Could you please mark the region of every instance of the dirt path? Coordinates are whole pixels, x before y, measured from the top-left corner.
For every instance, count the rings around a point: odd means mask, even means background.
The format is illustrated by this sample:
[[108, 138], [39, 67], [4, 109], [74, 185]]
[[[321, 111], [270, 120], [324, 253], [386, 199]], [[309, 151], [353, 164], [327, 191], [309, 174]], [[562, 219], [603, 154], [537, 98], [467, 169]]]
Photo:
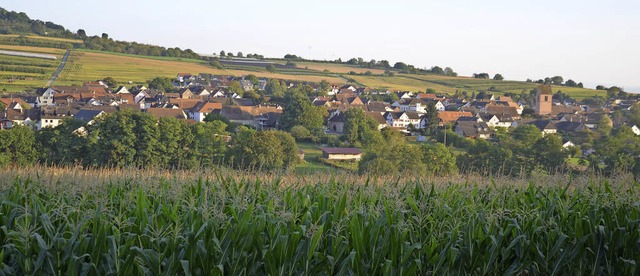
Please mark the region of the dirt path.
[[58, 68], [54, 73], [51, 79], [47, 82], [46, 87], [50, 87], [54, 83], [58, 76], [61, 71], [63, 70], [66, 63], [69, 55], [70, 55], [70, 50], [67, 50], [62, 59], [62, 61]]

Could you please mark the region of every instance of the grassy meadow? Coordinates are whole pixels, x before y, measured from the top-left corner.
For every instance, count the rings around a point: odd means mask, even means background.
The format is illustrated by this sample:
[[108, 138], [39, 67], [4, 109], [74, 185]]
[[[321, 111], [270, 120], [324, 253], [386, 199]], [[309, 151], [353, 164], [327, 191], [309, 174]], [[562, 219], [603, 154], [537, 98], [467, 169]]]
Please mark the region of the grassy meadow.
[[1, 274], [92, 275], [118, 274], [179, 275], [292, 275], [309, 274], [334, 275], [357, 274], [361, 275], [528, 274], [556, 275], [581, 274], [633, 275], [639, 273], [640, 251], [640, 185], [628, 176], [606, 179], [596, 177], [538, 176], [531, 179], [484, 178], [467, 175], [440, 179], [425, 179], [414, 176], [371, 178], [335, 173], [299, 176], [242, 172], [213, 168], [200, 171], [118, 170], [84, 170], [80, 168], [4, 167], [0, 176], [0, 239], [2, 243], [0, 270]]

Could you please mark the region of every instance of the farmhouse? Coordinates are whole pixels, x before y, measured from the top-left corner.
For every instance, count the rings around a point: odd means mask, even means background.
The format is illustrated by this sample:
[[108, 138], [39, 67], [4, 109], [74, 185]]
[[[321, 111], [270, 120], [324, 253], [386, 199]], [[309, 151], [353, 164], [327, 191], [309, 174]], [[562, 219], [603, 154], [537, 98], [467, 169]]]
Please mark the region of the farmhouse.
[[331, 160], [360, 160], [362, 156], [362, 150], [355, 148], [337, 148], [319, 147], [322, 152], [324, 158]]

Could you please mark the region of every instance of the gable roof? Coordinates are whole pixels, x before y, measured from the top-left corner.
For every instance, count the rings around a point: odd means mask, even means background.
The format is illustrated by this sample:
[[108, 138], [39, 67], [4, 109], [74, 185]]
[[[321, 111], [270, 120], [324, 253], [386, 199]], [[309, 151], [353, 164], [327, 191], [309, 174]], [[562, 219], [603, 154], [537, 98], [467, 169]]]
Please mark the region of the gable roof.
[[105, 112], [101, 110], [95, 110], [81, 109], [73, 115], [74, 118], [81, 121], [88, 122], [92, 121], [95, 118], [101, 114]]
[[540, 131], [549, 130], [557, 129], [553, 121], [549, 120], [536, 120], [528, 123], [527, 124], [533, 125], [537, 127]]
[[194, 112], [205, 113], [209, 113], [214, 111], [215, 110], [221, 110], [222, 108], [222, 103], [214, 102], [198, 102], [191, 110]]
[[438, 117], [441, 121], [444, 124], [456, 122], [459, 118], [463, 116], [467, 117], [471, 117], [474, 115], [470, 112], [458, 111], [439, 111], [438, 113]]
[[357, 148], [335, 148], [323, 147], [319, 147], [319, 148], [323, 153], [330, 154], [338, 154], [355, 155], [362, 154], [362, 150], [361, 150]]
[[182, 109], [166, 108], [147, 108], [146, 112], [158, 118], [171, 117], [179, 119], [184, 119], [186, 120], [187, 118], [185, 114]]
[[460, 130], [465, 137], [477, 137], [480, 135], [492, 134], [493, 132], [485, 122], [463, 121], [459, 121], [456, 128]]

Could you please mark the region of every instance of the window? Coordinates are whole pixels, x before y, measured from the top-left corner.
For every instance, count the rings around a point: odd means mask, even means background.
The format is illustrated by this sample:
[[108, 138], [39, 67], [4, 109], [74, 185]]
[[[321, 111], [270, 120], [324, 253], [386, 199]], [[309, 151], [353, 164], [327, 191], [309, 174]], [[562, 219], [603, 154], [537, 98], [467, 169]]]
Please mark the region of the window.
[[544, 99], [544, 101], [548, 101], [548, 96], [545, 96]]

